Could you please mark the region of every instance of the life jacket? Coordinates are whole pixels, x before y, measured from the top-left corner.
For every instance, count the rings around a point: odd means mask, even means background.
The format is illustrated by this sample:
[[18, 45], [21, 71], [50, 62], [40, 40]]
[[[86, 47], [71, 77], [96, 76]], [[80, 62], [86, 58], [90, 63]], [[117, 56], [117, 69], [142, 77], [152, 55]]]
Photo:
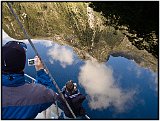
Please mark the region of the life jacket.
[[[80, 94], [80, 92], [77, 88], [76, 82], [75, 84], [74, 82], [75, 87], [73, 92], [72, 93], [71, 95], [68, 91], [67, 92], [65, 85], [62, 89], [62, 93], [66, 99], [72, 110], [76, 116], [76, 117], [85, 115], [85, 110], [82, 105], [82, 104], [86, 97], [84, 95]], [[59, 95], [59, 98], [60, 106], [58, 107], [62, 108], [63, 112], [64, 110], [65, 116], [66, 116], [70, 118], [74, 118], [73, 117], [71, 113], [64, 102]]]

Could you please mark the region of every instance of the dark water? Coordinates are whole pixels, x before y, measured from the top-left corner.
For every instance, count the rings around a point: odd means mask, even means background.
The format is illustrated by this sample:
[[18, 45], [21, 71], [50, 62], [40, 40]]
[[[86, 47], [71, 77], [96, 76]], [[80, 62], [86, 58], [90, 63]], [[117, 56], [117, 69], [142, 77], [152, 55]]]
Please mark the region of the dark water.
[[[128, 91], [130, 90], [135, 91], [135, 93], [132, 99], [127, 102], [129, 104], [127, 109], [126, 110], [121, 112], [117, 112], [115, 107], [111, 105], [112, 106], [109, 106], [104, 109], [102, 108], [94, 110], [89, 107], [88, 102], [88, 97], [87, 99], [84, 103], [85, 108], [88, 115], [91, 119], [157, 119], [158, 117], [158, 82], [157, 78], [158, 75], [150, 70], [139, 66], [133, 61], [122, 57], [114, 57], [110, 56], [109, 61], [104, 64], [109, 67], [112, 68], [114, 79], [116, 80], [115, 83], [118, 87], [118, 88], [122, 90]], [[49, 49], [54, 46], [49, 46], [47, 47], [45, 43], [47, 43], [46, 41], [42, 41], [40, 42], [34, 41], [36, 47], [40, 55], [47, 65], [49, 69], [60, 88], [62, 88], [66, 81], [70, 80], [71, 79], [78, 84], [80, 91], [86, 95], [87, 95], [85, 92], [85, 88], [81, 85], [79, 85], [79, 82], [78, 78], [80, 71], [80, 67], [84, 65], [85, 63], [83, 60], [79, 59], [77, 55], [75, 54], [70, 47], [64, 47], [67, 49], [71, 50], [71, 52], [73, 52], [73, 61], [71, 65], [67, 65], [63, 67], [60, 61], [55, 61], [53, 58], [51, 62], [50, 63], [51, 57], [47, 54]], [[28, 66], [26, 63], [25, 73], [33, 77], [35, 77], [36, 73], [35, 68], [32, 66]], [[35, 55], [33, 50], [29, 44], [27, 44], [28, 48], [27, 53], [27, 58], [34, 58]]]

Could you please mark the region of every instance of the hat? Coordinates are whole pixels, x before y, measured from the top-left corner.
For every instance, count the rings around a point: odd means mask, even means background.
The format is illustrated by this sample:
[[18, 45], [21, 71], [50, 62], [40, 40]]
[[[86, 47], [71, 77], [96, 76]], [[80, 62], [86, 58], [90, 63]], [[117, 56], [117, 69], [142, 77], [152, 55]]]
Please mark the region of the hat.
[[14, 41], [10, 41], [6, 43], [2, 48], [2, 72], [7, 72], [11, 73], [11, 72], [15, 73], [23, 71], [24, 67], [25, 67], [26, 59], [26, 51], [25, 51], [27, 48], [26, 44], [22, 42]]

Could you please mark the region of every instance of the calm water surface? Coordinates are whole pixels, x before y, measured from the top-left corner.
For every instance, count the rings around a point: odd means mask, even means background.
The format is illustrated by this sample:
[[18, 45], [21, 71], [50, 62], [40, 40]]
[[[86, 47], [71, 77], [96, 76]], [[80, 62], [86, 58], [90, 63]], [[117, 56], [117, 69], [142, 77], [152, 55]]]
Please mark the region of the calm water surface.
[[[134, 92], [134, 94], [132, 98], [127, 102], [128, 107], [125, 110], [121, 111], [117, 111], [117, 108], [114, 107], [114, 105], [106, 106], [106, 108], [94, 109], [92, 109], [89, 105], [89, 96], [82, 85], [79, 84], [79, 79], [78, 79], [81, 68], [85, 63], [86, 62], [80, 59], [79, 59], [77, 55], [73, 52], [72, 48], [65, 46], [64, 45], [62, 49], [59, 45], [49, 42], [51, 41], [46, 41], [40, 40], [42, 41], [33, 41], [40, 55], [48, 67], [53, 76], [60, 88], [62, 88], [66, 81], [67, 81], [71, 79], [78, 84], [80, 91], [86, 95], [87, 96], [87, 100], [85, 100], [84, 104], [87, 114], [93, 119], [156, 119], [158, 116], [158, 93], [157, 89], [158, 89], [157, 85], [158, 85], [157, 75], [158, 74], [153, 72], [149, 69], [141, 67], [132, 60], [129, 60], [125, 58], [121, 57], [114, 57], [110, 56], [108, 62], [104, 63], [104, 66], [106, 66], [112, 69], [113, 75], [115, 81], [114, 83], [118, 88], [118, 90], [126, 91], [130, 91]], [[58, 51], [60, 54], [64, 54], [60, 52], [62, 52], [67, 50], [70, 55], [72, 52], [72, 59], [68, 58], [67, 54], [65, 59], [63, 58], [65, 55], [64, 55], [58, 59], [50, 57], [52, 56], [48, 53], [50, 53], [52, 49], [50, 49], [54, 47], [56, 48], [56, 46], [58, 47], [54, 51]], [[35, 77], [36, 73], [34, 67], [26, 65], [25, 72], [29, 75], [33, 77]], [[35, 55], [33, 50], [29, 44], [27, 44], [28, 48], [27, 53], [27, 58], [34, 58]], [[57, 58], [58, 55], [53, 56]], [[66, 61], [67, 62], [63, 62], [63, 59]], [[103, 93], [107, 93], [107, 90], [106, 92]]]

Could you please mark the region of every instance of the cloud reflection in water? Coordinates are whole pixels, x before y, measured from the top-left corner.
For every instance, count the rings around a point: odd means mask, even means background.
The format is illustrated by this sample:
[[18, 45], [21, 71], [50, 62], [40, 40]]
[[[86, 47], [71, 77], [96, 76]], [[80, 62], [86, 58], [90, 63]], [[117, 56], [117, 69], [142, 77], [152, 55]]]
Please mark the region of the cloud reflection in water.
[[133, 91], [124, 91], [117, 86], [119, 85], [116, 85], [115, 80], [113, 76], [113, 72], [111, 68], [107, 67], [104, 63], [99, 63], [95, 61], [93, 61], [87, 60], [84, 65], [81, 67], [79, 75], [79, 83], [84, 87], [86, 92], [89, 96], [89, 104], [92, 109], [104, 109], [110, 107], [108, 106], [112, 106], [116, 108], [116, 111], [121, 112], [126, 111], [124, 110], [128, 108], [126, 104], [132, 100], [134, 95], [137, 92]]

